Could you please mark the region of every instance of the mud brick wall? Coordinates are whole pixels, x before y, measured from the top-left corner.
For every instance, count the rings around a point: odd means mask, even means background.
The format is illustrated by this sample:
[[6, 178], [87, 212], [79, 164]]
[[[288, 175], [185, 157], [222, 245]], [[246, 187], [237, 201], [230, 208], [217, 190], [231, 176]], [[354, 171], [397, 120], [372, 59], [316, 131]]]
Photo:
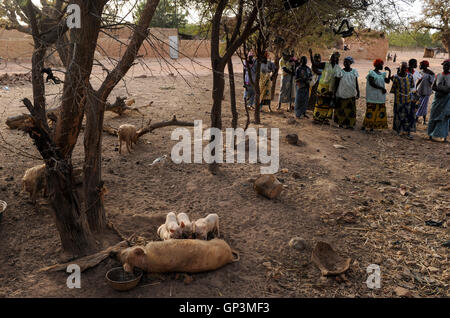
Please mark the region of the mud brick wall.
[[[0, 29], [0, 57], [12, 60], [27, 60], [31, 59], [33, 51], [33, 41], [31, 36], [14, 30], [8, 30]], [[108, 34], [100, 33], [98, 41], [97, 53], [101, 56], [109, 56], [117, 58], [121, 56], [125, 51], [131, 35], [131, 30], [127, 28], [108, 31]], [[152, 58], [163, 56], [161, 57], [169, 57], [169, 36], [174, 36], [178, 35], [177, 29], [165, 28], [151, 28], [149, 38], [144, 43], [139, 52], [143, 57]], [[179, 57], [210, 57], [210, 44], [209, 40], [179, 40]]]

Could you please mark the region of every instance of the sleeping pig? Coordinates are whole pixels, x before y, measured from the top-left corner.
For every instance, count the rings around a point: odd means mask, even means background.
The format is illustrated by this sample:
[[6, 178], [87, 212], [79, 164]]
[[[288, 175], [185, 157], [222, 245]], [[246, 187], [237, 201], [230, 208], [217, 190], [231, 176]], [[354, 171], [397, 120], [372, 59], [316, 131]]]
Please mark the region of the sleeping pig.
[[[136, 246], [125, 249], [118, 253], [118, 257], [122, 264], [125, 271], [132, 272], [135, 266], [147, 272], [161, 273], [176, 272], [194, 273], [215, 270], [229, 263], [234, 262], [239, 260], [239, 254], [231, 249], [229, 245], [224, 241], [219, 239], [214, 239], [209, 241], [186, 239], [172, 240], [150, 242], [145, 246]], [[236, 258], [232, 257], [235, 253]]]

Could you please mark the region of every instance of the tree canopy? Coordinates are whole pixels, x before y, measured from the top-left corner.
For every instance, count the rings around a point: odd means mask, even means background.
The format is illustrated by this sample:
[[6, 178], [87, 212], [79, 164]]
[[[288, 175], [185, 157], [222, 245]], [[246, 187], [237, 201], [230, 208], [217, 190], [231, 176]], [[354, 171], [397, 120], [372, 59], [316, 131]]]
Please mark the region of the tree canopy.
[[422, 12], [423, 18], [418, 20], [413, 23], [417, 30], [436, 30], [437, 32], [435, 36], [442, 41], [444, 46], [450, 54], [450, 6], [448, 0], [424, 0], [423, 3]]
[[[184, 8], [175, 0], [164, 0], [160, 1], [154, 16], [151, 22], [150, 27], [170, 28], [184, 28], [187, 24], [187, 18], [188, 14], [185, 8]], [[146, 1], [140, 1], [138, 5], [137, 9], [134, 14], [134, 18], [138, 19], [142, 11]]]

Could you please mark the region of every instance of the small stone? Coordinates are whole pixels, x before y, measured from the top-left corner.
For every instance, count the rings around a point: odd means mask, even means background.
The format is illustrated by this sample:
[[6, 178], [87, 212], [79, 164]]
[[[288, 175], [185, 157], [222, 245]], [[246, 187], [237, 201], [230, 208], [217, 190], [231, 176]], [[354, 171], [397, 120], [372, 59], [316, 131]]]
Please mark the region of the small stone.
[[297, 144], [299, 140], [298, 135], [296, 134], [287, 134], [285, 138], [288, 143], [293, 145], [297, 145]]
[[287, 122], [289, 125], [295, 125], [297, 123], [295, 119], [293, 118], [289, 118]]
[[307, 244], [305, 240], [299, 237], [295, 237], [291, 239], [289, 243], [289, 246], [293, 248], [301, 251], [307, 248]]
[[286, 168], [284, 168], [280, 170], [282, 173], [287, 173], [290, 171]]
[[299, 173], [295, 172], [292, 174], [292, 177], [296, 179], [300, 179], [301, 177], [301, 175]]

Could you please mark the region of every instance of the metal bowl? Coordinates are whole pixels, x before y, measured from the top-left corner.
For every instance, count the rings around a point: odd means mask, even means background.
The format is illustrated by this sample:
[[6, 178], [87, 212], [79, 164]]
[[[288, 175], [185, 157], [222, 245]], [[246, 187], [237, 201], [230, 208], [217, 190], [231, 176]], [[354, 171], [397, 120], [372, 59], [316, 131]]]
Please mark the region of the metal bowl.
[[108, 283], [112, 288], [118, 291], [127, 291], [132, 289], [137, 286], [140, 280], [143, 275], [143, 271], [138, 268], [134, 268], [133, 273], [129, 273], [125, 271], [122, 267], [116, 267], [111, 269], [107, 272], [105, 276]]
[[7, 203], [4, 201], [0, 200], [0, 221], [1, 221], [3, 214], [4, 210], [5, 211], [7, 207]]

